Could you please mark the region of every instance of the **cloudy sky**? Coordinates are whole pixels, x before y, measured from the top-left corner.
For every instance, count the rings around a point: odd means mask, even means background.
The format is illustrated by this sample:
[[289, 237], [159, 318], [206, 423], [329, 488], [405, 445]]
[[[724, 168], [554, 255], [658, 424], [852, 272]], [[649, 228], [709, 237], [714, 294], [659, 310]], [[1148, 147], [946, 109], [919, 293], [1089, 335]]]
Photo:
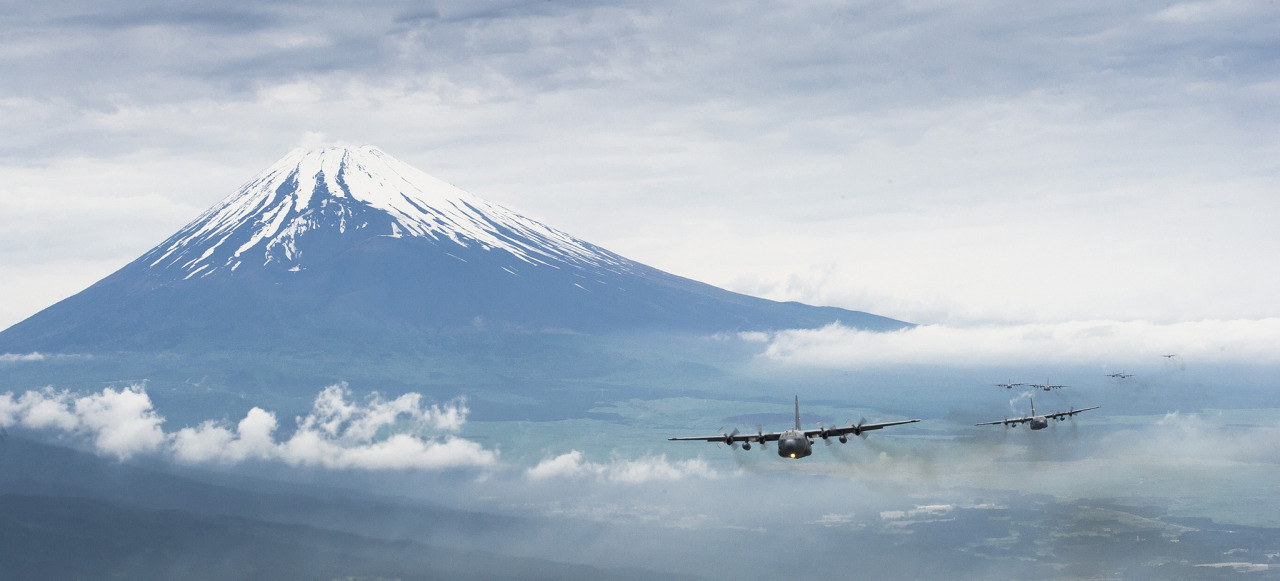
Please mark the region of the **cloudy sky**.
[[0, 33], [0, 325], [12, 324], [101, 278], [146, 251], [296, 146], [368, 143], [455, 185], [644, 263], [744, 293], [864, 310], [916, 322], [956, 326], [1061, 324], [1074, 321], [1159, 324], [1279, 318], [1280, 118], [1280, 5], [1251, 1], [1022, 3], [1018, 2], [608, 2], [550, 0], [471, 2], [223, 2], [204, 5], [130, 0], [108, 3], [73, 0], [8, 4]]

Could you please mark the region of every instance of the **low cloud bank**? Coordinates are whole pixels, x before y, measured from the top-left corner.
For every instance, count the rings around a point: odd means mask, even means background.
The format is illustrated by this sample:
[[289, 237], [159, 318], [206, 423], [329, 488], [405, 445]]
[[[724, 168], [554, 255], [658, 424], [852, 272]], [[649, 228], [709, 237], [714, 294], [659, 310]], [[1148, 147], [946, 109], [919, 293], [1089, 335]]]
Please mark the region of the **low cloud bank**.
[[1280, 465], [1280, 426], [1265, 424], [1250, 425], [1252, 421], [1240, 418], [1222, 417], [1223, 412], [1189, 413], [1170, 412], [1151, 425], [1120, 431], [1103, 439], [1101, 448], [1125, 463], [1138, 465], [1199, 466], [1221, 466], [1233, 464], [1265, 464]]
[[6, 353], [0, 354], [0, 364], [9, 364], [55, 360], [84, 359], [89, 357], [87, 355], [71, 354], [46, 354], [38, 352], [32, 352], [23, 354], [15, 353]]
[[34, 361], [40, 361], [44, 360], [45, 356], [38, 352], [33, 352], [31, 353], [23, 354], [5, 353], [0, 355], [0, 363], [10, 363]]
[[691, 478], [715, 478], [719, 475], [702, 459], [696, 459], [670, 462], [665, 455], [651, 456], [630, 460], [616, 458], [606, 464], [586, 461], [581, 451], [573, 450], [567, 453], [545, 460], [526, 471], [526, 475], [530, 480], [540, 481], [556, 479], [574, 479], [591, 478], [602, 481], [632, 484], [638, 484], [654, 481], [676, 481]]
[[46, 390], [0, 394], [0, 427], [16, 426], [39, 430], [51, 430], [86, 437], [97, 451], [123, 460], [142, 453], [166, 453], [183, 462], [231, 464], [251, 460], [283, 462], [290, 465], [334, 469], [434, 469], [493, 466], [497, 461], [497, 453], [453, 434], [463, 426], [468, 410], [461, 399], [442, 405], [424, 405], [421, 394], [409, 393], [388, 402], [375, 393], [358, 403], [344, 384], [328, 386], [318, 395], [309, 414], [297, 420], [298, 428], [287, 440], [277, 438], [278, 422], [274, 413], [255, 407], [233, 427], [213, 420], [169, 434], [162, 430], [163, 418], [157, 415], [145, 390], [139, 385], [117, 390], [111, 388], [79, 397], [67, 391]]
[[893, 332], [864, 331], [834, 324], [818, 329], [742, 334], [743, 340], [767, 344], [761, 357], [778, 361], [832, 367], [907, 364], [972, 365], [1055, 362], [1074, 363], [1137, 363], [1157, 361], [1158, 355], [1175, 354], [1183, 361], [1211, 363], [1280, 364], [1280, 317], [1254, 320], [1212, 320], [1167, 324], [1143, 322], [1079, 321], [1062, 323], [964, 327], [928, 324]]

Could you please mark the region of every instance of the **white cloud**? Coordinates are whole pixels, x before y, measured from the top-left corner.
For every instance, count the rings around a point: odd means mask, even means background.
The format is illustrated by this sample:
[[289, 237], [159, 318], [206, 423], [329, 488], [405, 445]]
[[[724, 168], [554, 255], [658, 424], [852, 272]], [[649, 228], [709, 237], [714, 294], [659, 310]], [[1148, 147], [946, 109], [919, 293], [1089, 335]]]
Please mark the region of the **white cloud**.
[[12, 393], [0, 394], [0, 426], [19, 426], [35, 430], [52, 430], [86, 436], [96, 451], [123, 459], [147, 452], [165, 452], [181, 462], [232, 464], [251, 460], [281, 462], [291, 465], [332, 469], [393, 470], [431, 470], [467, 467], [488, 467], [497, 464], [497, 453], [452, 434], [462, 428], [468, 410], [461, 399], [444, 405], [424, 405], [421, 394], [409, 393], [387, 402], [374, 392], [363, 403], [355, 401], [345, 384], [327, 386], [315, 399], [311, 413], [298, 419], [298, 429], [286, 441], [275, 438], [279, 424], [274, 413], [255, 407], [232, 428], [212, 420], [167, 435], [146, 391], [139, 386], [76, 397], [67, 391], [28, 391], [17, 397]]
[[45, 359], [44, 355], [38, 352], [33, 352], [26, 354], [16, 354], [10, 353], [0, 354], [0, 363], [30, 362], [31, 361], [41, 361]]
[[159, 426], [164, 420], [151, 409], [150, 400], [140, 385], [118, 390], [109, 388], [77, 398], [67, 391], [56, 391], [50, 388], [39, 391], [28, 391], [17, 397], [10, 393], [0, 395], [0, 427], [14, 425], [37, 430], [45, 429], [87, 435], [97, 451], [124, 459], [139, 453], [154, 451], [162, 447], [167, 438]]
[[907, 364], [967, 365], [1058, 362], [1085, 363], [1108, 362], [1114, 363], [1151, 362], [1159, 355], [1176, 353], [1183, 362], [1280, 364], [1280, 317], [1255, 320], [1207, 321], [1167, 324], [1143, 322], [1081, 321], [1053, 324], [998, 325], [966, 327], [939, 325], [923, 325], [899, 331], [883, 333], [862, 331], [836, 324], [817, 329], [774, 332], [761, 356], [768, 359], [801, 364], [838, 367]]
[[409, 393], [387, 402], [377, 393], [370, 394], [364, 403], [356, 402], [345, 384], [327, 386], [316, 398], [311, 413], [297, 420], [298, 430], [285, 441], [277, 441], [274, 436], [278, 423], [274, 414], [255, 407], [232, 429], [210, 422], [179, 431], [174, 438], [174, 453], [181, 461], [231, 463], [254, 459], [278, 461], [291, 465], [340, 469], [396, 470], [494, 466], [498, 455], [473, 442], [453, 436], [437, 437], [438, 433], [459, 431], [468, 412], [462, 399], [443, 406], [423, 404], [421, 394]]
[[39, 429], [53, 428], [65, 431], [75, 431], [79, 426], [79, 420], [69, 408], [70, 395], [67, 391], [56, 392], [51, 387], [39, 392], [29, 391], [18, 398], [14, 415], [21, 426]]
[[1153, 465], [1176, 466], [1200, 465], [1219, 466], [1240, 463], [1280, 464], [1280, 426], [1270, 425], [1245, 426], [1235, 425], [1220, 418], [1206, 417], [1216, 412], [1190, 413], [1171, 412], [1152, 424], [1136, 428], [1119, 431], [1104, 438], [1098, 449], [1107, 451], [1118, 460], [1130, 465]]
[[561, 478], [574, 478], [593, 477], [598, 480], [629, 484], [640, 484], [653, 481], [675, 481], [693, 478], [715, 478], [719, 476], [702, 458], [670, 462], [665, 455], [628, 459], [614, 458], [608, 464], [586, 461], [581, 451], [573, 450], [567, 453], [544, 460], [525, 472], [529, 479], [537, 481]]
[[126, 458], [139, 453], [149, 452], [159, 449], [168, 441], [160, 426], [164, 420], [153, 411], [149, 396], [139, 387], [135, 386], [117, 391], [107, 388], [101, 393], [75, 399], [74, 410], [84, 431], [91, 433], [95, 447], [100, 451], [121, 458]]
[[576, 478], [588, 473], [599, 473], [594, 470], [598, 465], [587, 466], [583, 461], [583, 454], [579, 451], [573, 450], [567, 453], [544, 460], [526, 471], [526, 475], [533, 480], [545, 480], [553, 478]]
[[678, 461], [673, 463], [668, 461], [665, 455], [611, 463], [607, 472], [607, 478], [612, 481], [635, 484], [651, 481], [673, 481], [696, 477], [709, 478], [716, 478], [719, 474], [711, 469], [707, 463], [700, 458]]
[[348, 402], [351, 393], [344, 383], [326, 387], [316, 398], [311, 415], [299, 419], [300, 430], [314, 430], [322, 432], [330, 437], [339, 437], [354, 441], [371, 441], [380, 431], [403, 420], [422, 428], [445, 431], [456, 431], [462, 426], [467, 412], [464, 401], [460, 400], [444, 408], [434, 405], [423, 407], [421, 393], [407, 393], [390, 402], [384, 401], [378, 393], [370, 394], [366, 403]]
[[254, 406], [233, 430], [226, 428], [213, 421], [207, 421], [194, 428], [184, 428], [173, 435], [173, 451], [179, 460], [190, 463], [218, 462], [225, 463], [236, 463], [253, 459], [270, 459], [274, 457], [276, 445], [273, 439], [273, 434], [278, 426], [275, 415]]
[[22, 354], [8, 353], [0, 354], [0, 365], [32, 362], [49, 361], [63, 361], [88, 359], [92, 356], [80, 354], [47, 354], [39, 352], [33, 352]]
[[485, 449], [477, 443], [455, 437], [447, 437], [441, 440], [426, 440], [405, 434], [398, 434], [384, 440], [359, 446], [341, 447], [330, 441], [318, 440], [307, 434], [301, 438], [297, 434], [284, 445], [283, 460], [291, 464], [317, 465], [332, 469], [398, 470], [411, 469], [424, 469], [428, 470], [467, 467], [490, 467], [497, 463], [497, 453]]

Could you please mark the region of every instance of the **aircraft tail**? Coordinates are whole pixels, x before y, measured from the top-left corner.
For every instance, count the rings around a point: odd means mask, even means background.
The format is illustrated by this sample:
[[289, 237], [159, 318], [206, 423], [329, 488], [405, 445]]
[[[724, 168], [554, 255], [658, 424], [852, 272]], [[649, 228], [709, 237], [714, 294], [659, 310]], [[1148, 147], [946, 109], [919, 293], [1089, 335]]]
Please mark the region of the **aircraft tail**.
[[1031, 408], [1031, 416], [1035, 416], [1034, 399], [1033, 397], [1030, 398]]
[[800, 419], [800, 414], [798, 400], [798, 395], [796, 395], [795, 402], [795, 427], [798, 431], [802, 429]]

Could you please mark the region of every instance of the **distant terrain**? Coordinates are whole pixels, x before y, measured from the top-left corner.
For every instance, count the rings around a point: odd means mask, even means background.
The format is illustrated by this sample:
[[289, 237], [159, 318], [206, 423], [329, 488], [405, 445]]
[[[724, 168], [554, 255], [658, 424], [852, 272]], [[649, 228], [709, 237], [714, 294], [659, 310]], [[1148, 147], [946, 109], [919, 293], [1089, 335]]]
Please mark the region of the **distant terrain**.
[[[832, 515], [797, 526], [778, 537], [727, 529], [709, 537], [659, 521], [621, 525], [574, 517], [567, 520], [483, 515], [350, 489], [232, 479], [217, 485], [140, 466], [125, 465], [11, 436], [0, 446], [0, 558], [13, 578], [244, 579], [680, 579], [668, 568], [702, 552], [712, 565], [744, 547], [756, 545], [770, 554], [769, 571], [792, 569], [810, 576], [829, 567], [857, 569], [861, 575], [898, 578], [1057, 578], [1194, 579], [1275, 578], [1280, 529], [1219, 524], [1204, 518], [1171, 518], [1159, 504], [1100, 499], [1062, 502], [1047, 496], [986, 493], [984, 503], [968, 505], [908, 505], [863, 515]], [[565, 552], [580, 560], [606, 548], [591, 545], [612, 537], [637, 546], [666, 541], [680, 546], [681, 558], [657, 565], [665, 572], [569, 565], [501, 554], [524, 544], [516, 539], [542, 539], [546, 544], [595, 537]], [[743, 572], [729, 568], [727, 577], [742, 578]]]

